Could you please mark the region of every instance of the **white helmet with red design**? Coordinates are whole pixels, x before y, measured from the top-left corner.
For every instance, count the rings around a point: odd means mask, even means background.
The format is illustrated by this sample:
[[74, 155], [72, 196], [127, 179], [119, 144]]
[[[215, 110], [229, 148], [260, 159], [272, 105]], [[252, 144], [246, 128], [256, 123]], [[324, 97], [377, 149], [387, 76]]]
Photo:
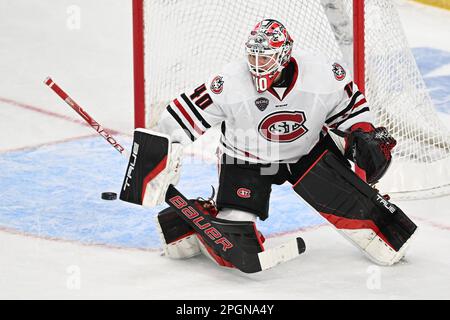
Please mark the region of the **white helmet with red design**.
[[273, 19], [265, 19], [256, 25], [246, 43], [246, 49], [250, 71], [254, 79], [257, 91], [261, 93], [269, 89], [274, 81], [285, 67], [289, 64], [291, 57], [293, 45], [294, 42], [283, 24]]

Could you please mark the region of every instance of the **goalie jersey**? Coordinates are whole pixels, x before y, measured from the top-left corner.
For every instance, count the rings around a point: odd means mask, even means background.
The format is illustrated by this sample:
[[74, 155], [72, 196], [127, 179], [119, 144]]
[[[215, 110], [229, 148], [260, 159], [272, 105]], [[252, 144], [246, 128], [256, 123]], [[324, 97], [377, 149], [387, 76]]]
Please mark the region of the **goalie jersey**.
[[289, 65], [284, 69], [282, 81], [263, 93], [257, 93], [245, 59], [231, 63], [224, 67], [223, 71], [199, 86], [182, 94], [171, 102], [164, 112], [155, 129], [172, 137], [172, 141], [181, 143], [185, 145], [194, 141], [212, 127], [220, 125], [222, 134], [220, 144], [222, 151], [231, 157], [255, 163], [297, 162], [300, 158], [309, 153], [329, 128], [347, 131], [355, 124], [361, 122], [374, 122], [366, 99], [354, 83], [350, 74], [341, 63], [329, 61], [322, 57], [308, 53], [303, 53], [291, 58]]

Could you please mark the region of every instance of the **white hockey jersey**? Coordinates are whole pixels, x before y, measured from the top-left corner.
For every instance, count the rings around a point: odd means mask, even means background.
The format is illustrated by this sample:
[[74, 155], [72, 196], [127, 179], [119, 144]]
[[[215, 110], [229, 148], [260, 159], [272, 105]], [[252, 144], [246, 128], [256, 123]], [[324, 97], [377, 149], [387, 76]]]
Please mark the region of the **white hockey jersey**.
[[257, 93], [245, 59], [228, 64], [221, 72], [210, 80], [194, 89], [182, 94], [170, 103], [161, 118], [156, 129], [161, 132], [170, 135], [174, 141], [186, 144], [196, 140], [210, 128], [217, 125], [221, 126], [222, 135], [220, 145], [223, 152], [233, 157], [255, 163], [296, 162], [303, 156], [309, 153], [319, 140], [321, 135], [330, 127], [345, 131], [355, 124], [361, 122], [373, 122], [373, 118], [365, 98], [354, 83], [351, 76], [342, 64], [308, 53], [303, 53], [292, 58], [293, 80], [287, 88], [273, 88], [263, 93]]

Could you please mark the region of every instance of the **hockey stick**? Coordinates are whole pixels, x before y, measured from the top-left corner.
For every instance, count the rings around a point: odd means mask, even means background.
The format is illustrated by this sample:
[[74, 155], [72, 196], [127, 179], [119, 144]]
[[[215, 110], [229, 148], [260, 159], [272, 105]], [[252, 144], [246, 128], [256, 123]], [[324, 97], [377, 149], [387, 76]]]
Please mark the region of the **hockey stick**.
[[266, 250], [262, 252], [253, 254], [246, 252], [239, 247], [234, 245], [221, 230], [221, 225], [220, 221], [212, 219], [210, 216], [198, 210], [193, 202], [185, 197], [171, 184], [166, 194], [166, 201], [178, 214], [183, 220], [191, 226], [214, 251], [220, 252], [223, 257], [241, 271], [247, 273], [254, 273], [266, 270], [274, 267], [280, 264], [294, 259], [304, 253], [306, 248], [305, 243], [302, 238], [298, 237], [287, 242], [280, 246]]
[[63, 100], [79, 115], [100, 135], [119, 152], [127, 157], [127, 153], [124, 147], [118, 143], [116, 139], [109, 133], [72, 99], [68, 94], [49, 77], [43, 82], [51, 89]]
[[[250, 273], [254, 273], [272, 268], [281, 263], [289, 261], [297, 257], [305, 251], [305, 244], [302, 238], [297, 238], [289, 241], [278, 247], [272, 248], [257, 254], [250, 254], [229, 242], [232, 247], [228, 256], [233, 265], [243, 272]], [[183, 196], [173, 185], [170, 185], [166, 195], [166, 201], [179, 215], [183, 219], [200, 234], [204, 235], [202, 237], [209, 245], [217, 250], [221, 250], [222, 245], [213, 241], [210, 237], [214, 232], [205, 235], [205, 229], [199, 226], [188, 218], [186, 214], [187, 209], [191, 210], [206, 220], [211, 218], [203, 213], [197, 211], [190, 201]], [[50, 88], [87, 122], [90, 126], [121, 154], [127, 156], [126, 150], [97, 122], [65, 92], [51, 78], [47, 78], [44, 83]], [[189, 206], [185, 208], [180, 208], [180, 203], [184, 203]], [[215, 231], [220, 233], [216, 228]]]

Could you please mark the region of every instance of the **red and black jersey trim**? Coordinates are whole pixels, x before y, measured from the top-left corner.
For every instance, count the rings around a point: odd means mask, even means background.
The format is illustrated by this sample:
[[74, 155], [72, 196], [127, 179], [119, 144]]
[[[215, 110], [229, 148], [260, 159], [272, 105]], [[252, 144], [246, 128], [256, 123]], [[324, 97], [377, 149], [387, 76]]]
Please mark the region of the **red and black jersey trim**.
[[221, 132], [225, 138], [226, 132], [226, 124], [224, 120], [221, 125]]
[[183, 117], [194, 131], [199, 135], [203, 135], [205, 131], [201, 128], [198, 124], [191, 116], [184, 106], [183, 106], [177, 98], [173, 102], [174, 105], [180, 113], [179, 115]]
[[196, 140], [194, 135], [193, 134], [187, 127], [183, 122], [179, 116], [177, 114], [172, 108], [170, 105], [168, 107], [167, 105], [167, 110], [169, 113], [184, 131], [188, 136], [190, 139], [190, 140], [194, 142]]
[[353, 96], [351, 101], [347, 107], [343, 110], [342, 111], [326, 120], [326, 124], [330, 124], [336, 120], [340, 117], [344, 116], [347, 113], [356, 107], [357, 107], [363, 104], [364, 103], [366, 103], [366, 99], [365, 98], [363, 99], [356, 105], [355, 104], [358, 98], [363, 95], [360, 91], [357, 91]]
[[181, 96], [181, 97], [198, 120], [206, 129], [210, 129], [211, 127], [211, 126], [204, 118], [188, 97], [183, 93]]
[[358, 116], [363, 113], [368, 112], [370, 111], [369, 107], [365, 107], [357, 112], [353, 113], [350, 115], [344, 120], [338, 123], [333, 125], [333, 127], [338, 128], [347, 121]]
[[349, 85], [348, 83], [344, 89], [346, 92], [349, 98], [353, 96], [353, 81], [349, 83]]

